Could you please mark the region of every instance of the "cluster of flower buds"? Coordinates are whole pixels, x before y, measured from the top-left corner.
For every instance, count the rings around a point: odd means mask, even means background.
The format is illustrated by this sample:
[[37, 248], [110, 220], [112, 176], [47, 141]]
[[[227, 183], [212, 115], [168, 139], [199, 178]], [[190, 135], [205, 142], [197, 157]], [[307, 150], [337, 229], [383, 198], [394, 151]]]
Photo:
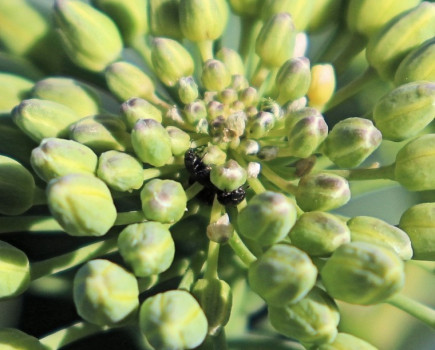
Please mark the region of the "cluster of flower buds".
[[[129, 329], [122, 335], [140, 341], [146, 350], [250, 348], [253, 341], [248, 334], [266, 334], [263, 349], [270, 349], [287, 337], [308, 350], [375, 350], [376, 340], [345, 333], [338, 322], [347, 322], [340, 303], [363, 305], [390, 303], [435, 328], [435, 311], [400, 293], [405, 283], [405, 265], [412, 260], [435, 261], [435, 136], [435, 3], [427, 1], [317, 0], [53, 0], [50, 5], [40, 0], [0, 1], [0, 235], [0, 301], [39, 291], [55, 300], [69, 297], [74, 304], [77, 323], [53, 333], [0, 328], [0, 349], [57, 349], [102, 330]], [[393, 185], [415, 192], [426, 191], [430, 197], [412, 203], [396, 222], [358, 212], [345, 217], [340, 209], [358, 195]], [[229, 45], [236, 23], [241, 25], [239, 46]], [[251, 321], [268, 315], [269, 323]], [[61, 247], [65, 238], [71, 243], [67, 249]], [[375, 97], [366, 87], [376, 87]]]

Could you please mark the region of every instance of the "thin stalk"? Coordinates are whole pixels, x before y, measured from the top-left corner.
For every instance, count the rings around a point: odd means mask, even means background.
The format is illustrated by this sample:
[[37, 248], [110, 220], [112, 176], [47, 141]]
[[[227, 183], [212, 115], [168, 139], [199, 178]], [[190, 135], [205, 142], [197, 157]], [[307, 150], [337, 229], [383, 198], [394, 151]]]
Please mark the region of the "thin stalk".
[[120, 225], [126, 225], [146, 221], [143, 211], [129, 211], [131, 212], [126, 212], [118, 213], [117, 217], [114, 224], [115, 226]]
[[256, 256], [251, 252], [240, 238], [240, 237], [236, 231], [234, 229], [233, 235], [230, 239], [229, 241], [229, 245], [246, 266], [247, 267], [249, 267], [253, 262], [257, 260]]
[[351, 37], [351, 33], [347, 30], [344, 24], [337, 26], [334, 32], [329, 39], [324, 42], [323, 46], [316, 55], [311, 62], [315, 63], [330, 62], [334, 60], [348, 42], [350, 37]]
[[162, 167], [158, 168], [154, 168], [144, 169], [144, 181], [145, 181], [162, 176], [164, 176], [172, 173], [177, 170], [181, 169], [185, 166], [184, 165], [174, 164], [169, 164], [171, 165], [166, 165]]
[[[210, 240], [208, 248], [206, 268], [205, 273], [203, 277], [209, 280], [218, 279], [218, 260], [219, 256], [220, 244]], [[218, 201], [216, 196], [215, 196], [212, 207], [210, 217], [210, 224], [216, 222], [220, 217], [222, 213], [222, 205]]]
[[192, 260], [190, 266], [185, 273], [181, 281], [178, 286], [178, 289], [183, 289], [189, 291], [190, 291], [192, 286], [200, 272], [204, 263], [205, 259], [205, 255], [203, 251], [199, 251]]
[[367, 39], [357, 34], [353, 34], [350, 38], [348, 44], [332, 62], [333, 67], [334, 66], [336, 73], [340, 74], [348, 67], [353, 58], [361, 52], [365, 47], [367, 43]]
[[200, 184], [198, 182], [194, 182], [189, 188], [188, 187], [185, 191], [188, 200], [189, 200], [193, 199], [204, 187]]
[[260, 90], [264, 82], [268, 76], [270, 71], [268, 68], [263, 65], [261, 61], [257, 64], [257, 65], [256, 69], [251, 79], [251, 85], [259, 89]]
[[35, 233], [38, 232], [59, 232], [64, 230], [53, 217], [49, 216], [14, 216], [12, 217], [0, 217], [0, 233], [27, 232]]
[[152, 68], [153, 66], [151, 56], [151, 47], [149, 43], [149, 37], [147, 37], [139, 36], [131, 45], [132, 48], [140, 55], [147, 65], [148, 67]]
[[201, 56], [202, 61], [205, 62], [210, 59], [212, 59], [214, 58], [213, 51], [213, 41], [211, 40], [204, 40], [206, 41], [198, 42], [196, 44], [197, 46]]
[[255, 43], [262, 26], [262, 22], [257, 18], [245, 17], [241, 17], [241, 35], [239, 44], [239, 48], [238, 52], [240, 53], [245, 66], [245, 73], [248, 77], [252, 75], [252, 70], [258, 62], [258, 56], [255, 55]]
[[268, 167], [267, 165], [263, 164], [261, 174], [269, 181], [285, 192], [291, 194], [291, 195], [295, 195], [297, 190], [297, 186], [286, 180], [281, 177]]
[[394, 172], [395, 168], [395, 164], [391, 164], [391, 165], [375, 168], [354, 169], [344, 170], [324, 170], [323, 172], [335, 174], [343, 177], [347, 179], [352, 181], [352, 180], [356, 181], [361, 180], [382, 180], [380, 179], [389, 180], [395, 180], [395, 176]]

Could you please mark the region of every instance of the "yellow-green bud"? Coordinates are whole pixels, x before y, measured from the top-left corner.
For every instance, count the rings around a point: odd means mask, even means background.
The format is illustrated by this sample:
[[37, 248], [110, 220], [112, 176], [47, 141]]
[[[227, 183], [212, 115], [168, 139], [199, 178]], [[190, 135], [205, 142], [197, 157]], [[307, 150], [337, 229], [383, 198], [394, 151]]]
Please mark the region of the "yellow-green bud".
[[202, 156], [202, 160], [204, 164], [213, 165], [222, 165], [225, 163], [227, 155], [226, 152], [225, 152], [216, 145], [209, 145], [204, 151]]
[[275, 123], [275, 119], [272, 113], [262, 111], [257, 113], [255, 117], [248, 121], [248, 124], [246, 129], [246, 133], [248, 137], [253, 138], [260, 138], [264, 136], [274, 127]]
[[7, 350], [48, 350], [48, 347], [42, 344], [38, 339], [23, 332], [17, 329], [9, 328], [0, 328], [0, 348]]
[[217, 52], [216, 57], [219, 60], [224, 63], [229, 72], [230, 72], [231, 76], [236, 75], [245, 75], [245, 70], [244, 65], [241, 57], [238, 52], [232, 49], [223, 47]]
[[335, 298], [349, 303], [367, 305], [379, 303], [384, 301], [402, 288], [404, 283], [404, 263], [400, 258], [392, 249], [380, 245], [363, 242], [353, 242], [340, 246], [327, 261], [321, 271], [322, 281], [329, 295]]
[[151, 297], [147, 298], [140, 308], [139, 323], [140, 328], [149, 343], [156, 349], [193, 349], [202, 343], [206, 337], [208, 328], [207, 319], [199, 304], [191, 294], [183, 290], [172, 290], [166, 292], [157, 294]]
[[188, 51], [179, 43], [177, 41], [165, 38], [155, 38], [152, 43], [152, 50], [151, 54], [154, 71], [161, 81], [168, 86], [174, 86], [180, 78], [193, 75], [194, 69], [194, 62]]
[[184, 154], [190, 147], [191, 140], [189, 134], [178, 128], [173, 126], [167, 126], [166, 130], [170, 138], [171, 146], [171, 151], [174, 156], [179, 156], [184, 155]]
[[326, 256], [332, 253], [341, 245], [350, 242], [351, 238], [350, 230], [342, 220], [331, 214], [319, 211], [311, 211], [303, 214], [299, 217], [289, 234], [290, 239], [292, 244], [301, 249], [311, 256]]
[[290, 14], [294, 20], [296, 29], [299, 31], [304, 31], [306, 28], [311, 18], [311, 14], [314, 6], [314, 1], [298, 0], [263, 0], [263, 5], [261, 13], [262, 18], [265, 20], [278, 13], [286, 12]]
[[33, 201], [35, 186], [35, 182], [32, 175], [22, 164], [11, 158], [6, 156], [0, 155], [0, 214], [7, 215], [18, 215], [24, 213], [33, 205]]
[[118, 324], [127, 319], [135, 314], [139, 306], [139, 301], [138, 297], [139, 293], [137, 281], [135, 277], [118, 265], [107, 260], [99, 259], [89, 261], [78, 270], [74, 278], [73, 293], [74, 303], [78, 313], [82, 318], [88, 322], [101, 326]]
[[105, 182], [111, 189], [123, 192], [128, 191], [130, 192], [138, 189], [142, 186], [144, 179], [144, 173], [142, 163], [134, 157], [126, 153], [113, 150], [101, 154], [98, 161], [97, 176]]
[[176, 39], [182, 39], [183, 37], [181, 30], [179, 15], [180, 0], [149, 0], [150, 12], [151, 31], [152, 35], [157, 36], [169, 37]]
[[428, 134], [419, 137], [405, 145], [398, 153], [396, 157], [395, 172], [395, 179], [404, 187], [411, 191], [418, 191], [435, 189], [435, 134]]
[[250, 287], [265, 300], [268, 306], [281, 306], [287, 304], [292, 304], [297, 302], [307, 295], [309, 291], [313, 288], [317, 277], [317, 269], [305, 252], [295, 247], [285, 244], [276, 244], [269, 249], [257, 260], [249, 266], [248, 278]]
[[330, 100], [334, 92], [336, 84], [336, 80], [335, 76], [334, 67], [330, 64], [317, 64], [311, 67], [311, 82], [307, 94], [309, 101], [309, 105], [320, 109]]
[[52, 215], [67, 233], [73, 236], [102, 236], [111, 228], [115, 221], [117, 214], [110, 191], [103, 181], [94, 176], [85, 174], [70, 174], [50, 181], [47, 188], [47, 194], [48, 206]]
[[81, 117], [68, 107], [53, 101], [34, 99], [27, 99], [29, 100], [24, 100], [12, 110], [13, 119], [17, 126], [28, 136], [38, 143], [44, 138], [53, 137], [65, 137], [68, 133], [68, 127], [73, 123], [80, 119]]
[[215, 186], [221, 190], [227, 191], [229, 192], [235, 190], [241, 186], [245, 183], [247, 178], [247, 174], [246, 170], [239, 165], [235, 160], [229, 159], [225, 164], [213, 166], [210, 172], [210, 180]]
[[332, 23], [336, 23], [341, 15], [343, 0], [314, 0], [313, 2], [314, 4], [312, 10], [311, 17], [308, 24], [307, 30], [309, 33], [318, 32], [322, 32], [328, 25]]
[[414, 136], [422, 130], [434, 119], [435, 113], [435, 82], [429, 82], [419, 81], [402, 85], [391, 91], [380, 99], [376, 104], [373, 111], [373, 118], [378, 129], [382, 132], [382, 136], [386, 139], [396, 141], [401, 141]]
[[230, 87], [234, 89], [238, 92], [239, 92], [249, 87], [249, 82], [247, 78], [243, 75], [239, 74], [233, 74], [232, 77], [232, 81]]
[[[28, 287], [30, 283], [30, 264], [26, 254], [22, 251], [6, 242], [0, 241], [0, 300], [17, 296], [23, 293]], [[3, 338], [0, 337], [0, 345]]]
[[421, 260], [428, 260], [435, 261], [435, 237], [433, 233], [435, 225], [435, 203], [423, 203], [412, 206], [404, 212], [400, 220], [399, 227], [405, 231], [410, 238], [414, 254], [412, 259]]
[[203, 66], [201, 80], [205, 88], [210, 91], [215, 91], [219, 92], [229, 86], [231, 82], [231, 76], [230, 72], [226, 67], [221, 61], [211, 59], [207, 60]]
[[180, 0], [180, 19], [181, 29], [184, 37], [194, 42], [200, 42], [217, 39], [221, 36], [227, 24], [229, 10], [226, 0]]
[[114, 61], [120, 56], [123, 44], [120, 34], [114, 22], [107, 16], [90, 5], [79, 1], [60, 0], [56, 0], [54, 6], [54, 16], [64, 48], [70, 59], [79, 66], [86, 69], [99, 72], [105, 69], [107, 65]]
[[229, 0], [230, 5], [233, 12], [238, 15], [244, 17], [255, 17], [262, 12], [259, 11], [261, 10], [262, 0]]
[[42, 140], [41, 144], [32, 151], [30, 161], [33, 169], [40, 178], [47, 182], [54, 178], [60, 177], [72, 173], [77, 173], [94, 174], [97, 166], [97, 157], [93, 151], [86, 146], [75, 141], [55, 138], [48, 138]]
[[232, 237], [234, 232], [234, 226], [230, 223], [228, 214], [226, 214], [222, 216], [216, 221], [211, 223], [207, 226], [207, 237], [212, 241], [220, 244], [225, 243]]
[[55, 77], [53, 78], [48, 78], [38, 81], [33, 88], [31, 93], [34, 98], [49, 100], [62, 104], [72, 109], [79, 117], [84, 117], [98, 113], [100, 106], [100, 102], [99, 97], [94, 89], [90, 86], [74, 79], [59, 77]]
[[435, 30], [435, 4], [425, 1], [418, 6], [396, 17], [383, 27], [378, 33], [371, 37], [367, 45], [366, 54], [367, 59], [371, 66], [375, 68], [380, 77], [385, 80], [393, 80], [397, 68], [406, 55], [425, 41], [433, 37]]
[[231, 88], [226, 88], [218, 93], [218, 99], [224, 104], [228, 106], [232, 105], [238, 99], [238, 95], [237, 91]]
[[351, 168], [359, 165], [378, 148], [382, 140], [382, 134], [373, 124], [370, 120], [362, 118], [348, 118], [341, 121], [336, 124], [328, 135], [323, 144], [323, 151], [326, 156], [338, 166], [344, 168]]
[[257, 103], [259, 98], [258, 95], [258, 91], [253, 87], [247, 87], [239, 92], [239, 100], [247, 107], [251, 106], [255, 106]]
[[264, 24], [256, 40], [255, 52], [259, 55], [263, 64], [270, 68], [278, 68], [287, 60], [291, 57], [294, 49], [296, 32], [294, 26], [292, 18], [288, 13], [278, 13], [267, 20]]
[[350, 334], [344, 333], [338, 333], [335, 339], [332, 343], [327, 344], [323, 344], [317, 347], [310, 348], [310, 350], [351, 350], [349, 349], [356, 350], [379, 350], [369, 343], [365, 341]]
[[0, 72], [0, 96], [2, 96], [0, 100], [0, 113], [8, 113], [28, 95], [33, 85], [32, 81], [18, 75]]
[[140, 119], [135, 125], [131, 133], [132, 146], [137, 156], [144, 162], [157, 167], [162, 166], [167, 163], [172, 156], [171, 147], [171, 141], [168, 133], [162, 125], [153, 119]]
[[172, 180], [167, 180], [155, 179], [146, 183], [140, 194], [142, 205], [142, 209], [147, 219], [164, 223], [175, 223], [181, 219], [186, 209], [187, 199], [186, 193], [180, 183]]
[[337, 334], [337, 327], [340, 317], [337, 306], [332, 298], [325, 292], [319, 288], [314, 287], [307, 296], [295, 304], [289, 304], [269, 307], [269, 318], [272, 325], [278, 332], [288, 337], [307, 343], [321, 344], [333, 341]]
[[118, 245], [120, 253], [124, 260], [132, 269], [135, 275], [141, 277], [145, 277], [161, 273], [169, 268], [174, 258], [175, 250], [175, 245], [170, 232], [165, 226], [157, 222], [143, 222], [145, 223], [132, 224], [123, 229], [119, 235], [118, 240]]
[[186, 105], [183, 110], [185, 119], [189, 124], [193, 126], [197, 126], [201, 121], [207, 117], [207, 112], [205, 104], [203, 100], [197, 100], [193, 102]]
[[283, 105], [288, 101], [295, 100], [305, 95], [309, 89], [311, 80], [310, 67], [310, 62], [308, 58], [304, 57], [298, 57], [296, 58], [292, 58], [286, 61], [280, 68], [277, 74], [275, 82], [277, 88], [279, 92], [277, 102]]
[[123, 121], [119, 116], [111, 115], [96, 115], [84, 118], [71, 125], [69, 128], [69, 134], [70, 138], [89, 147], [97, 154], [110, 150], [114, 150], [123, 151], [131, 149], [131, 144], [130, 135], [127, 131], [126, 126]]
[[358, 216], [349, 220], [347, 224], [351, 232], [351, 239], [353, 243], [357, 241], [370, 243], [384, 245], [394, 250], [401, 259], [408, 260], [412, 258], [413, 252], [411, 245], [411, 241], [408, 235], [404, 231], [381, 220], [376, 218], [365, 216]]
[[181, 77], [177, 83], [178, 95], [180, 99], [184, 104], [188, 104], [191, 103], [197, 99], [198, 95], [198, 86], [195, 81], [194, 78], [189, 76], [189, 77]]
[[140, 119], [153, 119], [160, 123], [162, 122], [162, 112], [157, 108], [149, 102], [143, 99], [135, 97], [124, 102], [121, 106], [121, 114], [128, 129], [132, 129], [136, 123]]

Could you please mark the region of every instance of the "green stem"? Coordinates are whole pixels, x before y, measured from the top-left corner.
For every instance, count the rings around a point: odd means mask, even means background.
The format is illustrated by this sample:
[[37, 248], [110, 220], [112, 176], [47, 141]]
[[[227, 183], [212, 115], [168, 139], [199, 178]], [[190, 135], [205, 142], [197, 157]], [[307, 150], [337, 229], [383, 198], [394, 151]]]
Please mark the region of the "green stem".
[[187, 270], [178, 286], [178, 289], [183, 289], [189, 291], [190, 291], [192, 286], [200, 272], [204, 263], [205, 259], [205, 255], [203, 251], [198, 251], [194, 258], [192, 260], [190, 266]]
[[395, 180], [395, 176], [394, 172], [395, 168], [395, 164], [390, 164], [392, 165], [376, 168], [353, 169], [345, 170], [324, 170], [323, 172], [335, 174], [343, 177], [351, 181], [366, 180], [381, 180], [379, 179]]
[[6, 233], [21, 232], [28, 231], [33, 233], [36, 232], [56, 232], [63, 231], [63, 229], [52, 216], [15, 216], [13, 217], [0, 217], [0, 233]]
[[204, 40], [206, 41], [198, 42], [196, 44], [200, 53], [202, 61], [205, 62], [210, 59], [212, 59], [214, 58], [213, 51], [213, 41], [211, 40]]
[[285, 192], [290, 194], [295, 195], [297, 191], [297, 186], [286, 180], [281, 177], [269, 168], [267, 165], [263, 164], [262, 167], [261, 174], [269, 181]]
[[247, 77], [251, 76], [252, 70], [258, 62], [258, 56], [255, 55], [255, 43], [262, 26], [262, 23], [259, 19], [250, 17], [241, 17], [241, 35], [239, 45], [239, 53], [240, 53], [245, 66], [245, 73]]
[[189, 188], [188, 187], [185, 191], [188, 200], [189, 200], [193, 199], [204, 187], [200, 184], [198, 182], [194, 182]]
[[149, 43], [149, 39], [150, 40], [148, 36], [144, 37], [143, 36], [139, 36], [132, 44], [131, 46], [143, 59], [147, 65], [148, 67], [152, 68], [153, 66], [151, 56], [151, 47]]
[[348, 44], [332, 62], [333, 67], [334, 66], [336, 73], [340, 74], [347, 68], [349, 64], [355, 56], [359, 54], [365, 47], [367, 43], [366, 39], [360, 35], [354, 33], [350, 38]]
[[240, 237], [236, 231], [235, 232], [234, 230], [233, 235], [229, 241], [229, 245], [246, 266], [249, 267], [253, 262], [257, 260], [256, 256], [251, 252], [240, 238]]
[[345, 29], [347, 28], [345, 24], [341, 24], [336, 27], [334, 32], [329, 39], [324, 42], [322, 47], [313, 59], [312, 62], [315, 63], [330, 62], [334, 60], [343, 48], [348, 42], [351, 35], [349, 31]]
[[115, 226], [120, 225], [126, 225], [141, 222], [146, 221], [143, 211], [131, 211], [129, 212], [122, 212], [117, 214], [117, 217], [114, 224]]
[[[204, 277], [209, 280], [216, 279], [218, 278], [218, 262], [219, 256], [220, 244], [216, 242], [210, 240], [208, 248], [206, 268], [205, 272]], [[221, 216], [223, 207], [218, 201], [216, 196], [215, 196], [212, 207], [210, 217], [210, 224], [215, 223]]]
[[268, 77], [270, 70], [262, 64], [261, 60], [257, 66], [252, 78], [251, 79], [251, 85], [259, 89], [261, 89], [262, 86], [267, 77]]
[[162, 176], [164, 176], [173, 173], [173, 172], [178, 170], [184, 168], [184, 165], [172, 164], [171, 165], [167, 165], [159, 168], [154, 168], [144, 169], [143, 173], [144, 175], [144, 181], [145, 181]]

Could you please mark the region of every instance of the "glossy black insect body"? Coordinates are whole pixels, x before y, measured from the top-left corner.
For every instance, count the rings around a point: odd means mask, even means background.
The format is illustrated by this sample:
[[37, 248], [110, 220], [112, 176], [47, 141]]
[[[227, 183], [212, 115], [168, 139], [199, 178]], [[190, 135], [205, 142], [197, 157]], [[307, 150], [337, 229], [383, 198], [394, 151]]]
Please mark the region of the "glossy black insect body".
[[242, 202], [245, 198], [246, 196], [246, 192], [245, 190], [242, 186], [232, 191], [227, 191], [217, 190], [217, 193], [216, 191], [218, 201], [223, 205], [227, 206], [230, 205], [235, 206]]
[[212, 185], [210, 181], [210, 173], [211, 167], [203, 163], [202, 158], [196, 153], [195, 149], [191, 148], [186, 151], [184, 159], [185, 166], [190, 175], [193, 182], [197, 182], [206, 187], [211, 187]]

